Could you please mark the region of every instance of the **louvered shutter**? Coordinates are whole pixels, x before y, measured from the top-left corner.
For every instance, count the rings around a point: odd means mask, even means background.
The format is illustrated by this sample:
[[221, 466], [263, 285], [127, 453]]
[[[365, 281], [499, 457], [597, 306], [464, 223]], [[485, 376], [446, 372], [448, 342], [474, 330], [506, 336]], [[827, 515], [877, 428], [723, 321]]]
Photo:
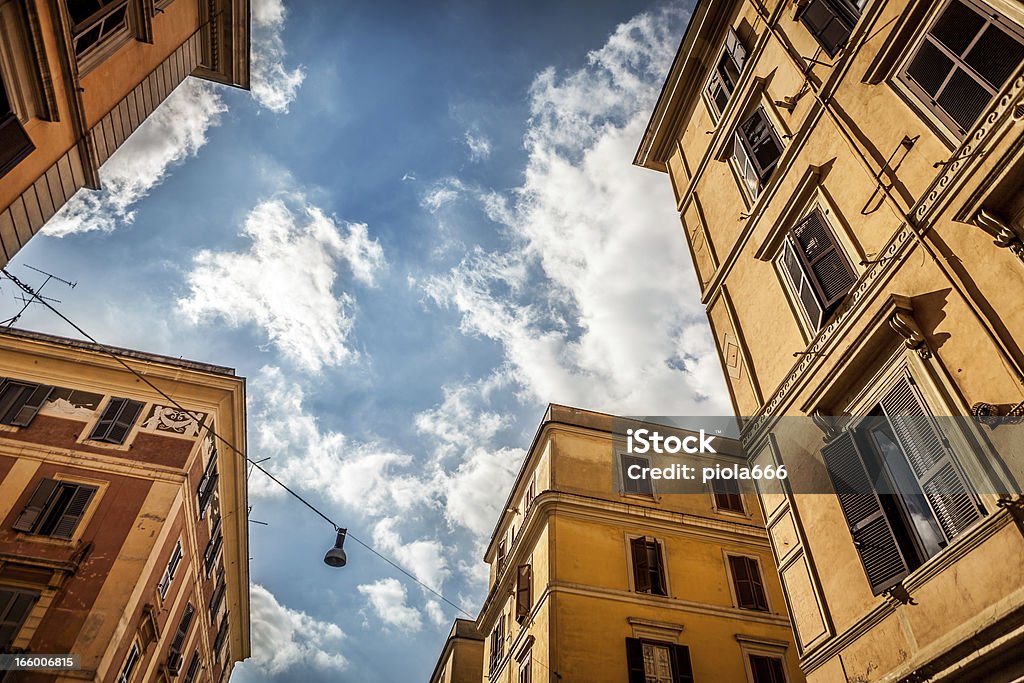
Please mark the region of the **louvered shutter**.
[[819, 209], [815, 209], [792, 230], [805, 270], [817, 293], [822, 306], [827, 310], [833, 308], [849, 292], [855, 281], [855, 277], [842, 252], [838, 242]]
[[4, 92], [2, 82], [0, 82], [0, 110], [0, 163], [0, 176], [4, 176], [35, 149], [31, 140], [18, 118], [11, 110]]
[[904, 375], [880, 402], [883, 410], [935, 516], [948, 540], [952, 540], [982, 516], [982, 512], [945, 439], [908, 378]]
[[630, 540], [634, 574], [635, 590], [638, 592], [650, 592], [652, 588], [651, 581], [651, 574], [647, 551], [647, 542], [645, 537], [638, 537]]
[[693, 683], [694, 680], [688, 647], [680, 645], [672, 645], [672, 666], [674, 683]]
[[842, 9], [836, 0], [810, 0], [800, 13], [799, 17], [824, 50], [830, 57], [834, 57], [842, 46], [846, 43], [852, 30], [853, 22]]
[[787, 236], [784, 242], [782, 262], [794, 288], [796, 297], [807, 318], [808, 322], [814, 331], [820, 329], [824, 321], [825, 310], [820, 303], [816, 292], [805, 272], [803, 261], [799, 254], [799, 248], [792, 236]]
[[738, 72], [742, 73], [747, 59], [747, 53], [745, 48], [739, 38], [738, 34], [731, 28], [730, 28], [726, 37], [725, 47], [733, 62], [737, 68]]
[[68, 504], [56, 524], [50, 536], [57, 538], [70, 539], [84, 514], [96, 490], [95, 488], [86, 486], [77, 486]]
[[729, 556], [729, 561], [740, 608], [752, 610], [767, 611], [767, 602], [756, 561], [746, 557], [738, 556]]
[[12, 527], [16, 530], [26, 532], [32, 532], [41, 515], [46, 508], [58, 486], [58, 482], [44, 477], [39, 483], [35, 491], [30, 498], [28, 503]]
[[646, 677], [643, 654], [643, 643], [638, 639], [626, 637], [626, 651], [629, 683], [646, 683]]
[[36, 385], [29, 395], [25, 402], [13, 417], [10, 424], [17, 426], [28, 426], [32, 420], [49, 397], [53, 390], [53, 386], [41, 385]]
[[531, 587], [532, 589], [532, 568], [530, 564], [520, 565], [517, 569], [516, 606], [516, 619], [522, 619], [528, 617], [531, 610], [532, 604]]
[[851, 433], [845, 432], [821, 448], [823, 460], [832, 482], [836, 495], [873, 592], [877, 595], [892, 586], [909, 573], [909, 566], [900, 548], [873, 484], [863, 457]]
[[183, 658], [181, 652], [194, 615], [195, 609], [192, 603], [187, 603], [180, 623], [170, 646], [167, 664], [169, 670], [176, 675], [180, 670]]
[[747, 186], [752, 195], [756, 196], [760, 189], [757, 171], [743, 141], [741, 133], [738, 130], [734, 135], [733, 152], [738, 171], [742, 180]]
[[123, 442], [145, 404], [125, 398], [112, 398], [105, 409], [103, 414], [90, 435], [90, 439], [119, 444]]

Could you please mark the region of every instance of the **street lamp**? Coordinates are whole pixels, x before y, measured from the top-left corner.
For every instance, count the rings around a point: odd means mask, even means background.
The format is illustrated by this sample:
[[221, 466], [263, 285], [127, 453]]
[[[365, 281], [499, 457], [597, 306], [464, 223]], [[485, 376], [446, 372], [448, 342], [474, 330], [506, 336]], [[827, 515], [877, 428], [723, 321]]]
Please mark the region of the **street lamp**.
[[340, 527], [337, 531], [337, 536], [335, 545], [326, 554], [323, 561], [328, 565], [332, 567], [340, 568], [345, 566], [347, 562], [347, 557], [345, 552], [343, 546], [347, 531], [348, 530]]

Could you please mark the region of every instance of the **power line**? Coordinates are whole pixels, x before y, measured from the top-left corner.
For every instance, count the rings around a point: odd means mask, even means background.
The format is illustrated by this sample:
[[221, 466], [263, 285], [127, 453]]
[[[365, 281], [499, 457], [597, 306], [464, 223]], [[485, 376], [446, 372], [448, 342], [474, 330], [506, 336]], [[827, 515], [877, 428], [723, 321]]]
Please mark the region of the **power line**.
[[[5, 268], [0, 268], [0, 272], [22, 290], [38, 301], [87, 339], [98, 346], [100, 351], [111, 357], [127, 370], [179, 410], [199, 420], [198, 416], [182, 406], [173, 398], [132, 367], [120, 356], [99, 342], [40, 295], [30, 286], [20, 281]], [[254, 467], [332, 526], [336, 532], [341, 528], [325, 514], [247, 455], [209, 426], [206, 430], [218, 440]], [[412, 573], [365, 542], [347, 532], [348, 537], [396, 569], [416, 583], [455, 609], [473, 619], [469, 612], [421, 580]]]

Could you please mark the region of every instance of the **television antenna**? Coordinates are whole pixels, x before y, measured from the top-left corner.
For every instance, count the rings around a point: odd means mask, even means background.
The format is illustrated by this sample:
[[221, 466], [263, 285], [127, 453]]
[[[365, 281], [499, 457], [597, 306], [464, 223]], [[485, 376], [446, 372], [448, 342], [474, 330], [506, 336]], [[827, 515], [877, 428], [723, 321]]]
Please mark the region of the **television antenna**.
[[39, 293], [52, 279], [73, 289], [77, 286], [77, 282], [72, 282], [51, 273], [24, 263], [24, 267], [46, 276], [45, 280], [39, 286], [35, 288], [36, 296], [27, 296], [21, 293], [15, 295], [15, 299], [19, 301], [23, 304], [20, 310], [12, 317], [3, 321], [0, 321], [0, 325], [11, 327], [19, 320], [31, 304], [36, 303], [41, 299], [49, 302], [62, 303], [57, 299], [39, 295]]

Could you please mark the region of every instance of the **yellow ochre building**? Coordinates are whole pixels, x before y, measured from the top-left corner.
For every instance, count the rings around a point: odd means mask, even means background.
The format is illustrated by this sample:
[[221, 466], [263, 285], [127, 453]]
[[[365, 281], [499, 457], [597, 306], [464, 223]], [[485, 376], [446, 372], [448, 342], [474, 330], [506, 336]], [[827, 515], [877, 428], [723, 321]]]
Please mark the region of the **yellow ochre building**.
[[[626, 454], [622, 437], [628, 428], [644, 426], [643, 422], [552, 404], [546, 413], [507, 500], [484, 556], [490, 567], [489, 591], [476, 622], [457, 621], [432, 674], [430, 683], [535, 683], [539, 681], [658, 683], [714, 681], [745, 683], [801, 683], [802, 679], [784, 600], [754, 492], [737, 487], [691, 494], [666, 494], [658, 481], [623, 478], [629, 465], [665, 467], [675, 456]], [[737, 441], [716, 439], [720, 460], [741, 462]], [[685, 438], [694, 433], [658, 426], [659, 433]]]
[[1024, 409], [1024, 305], [1024, 98], [1024, 4], [1013, 0], [698, 0], [635, 158], [638, 165], [668, 174], [736, 414], [742, 416], [744, 449], [754, 463], [786, 464], [791, 474], [785, 486], [762, 486], [760, 500], [795, 633], [800, 666], [811, 683], [953, 681], [1005, 683], [1024, 677], [1024, 524], [1020, 416]]

